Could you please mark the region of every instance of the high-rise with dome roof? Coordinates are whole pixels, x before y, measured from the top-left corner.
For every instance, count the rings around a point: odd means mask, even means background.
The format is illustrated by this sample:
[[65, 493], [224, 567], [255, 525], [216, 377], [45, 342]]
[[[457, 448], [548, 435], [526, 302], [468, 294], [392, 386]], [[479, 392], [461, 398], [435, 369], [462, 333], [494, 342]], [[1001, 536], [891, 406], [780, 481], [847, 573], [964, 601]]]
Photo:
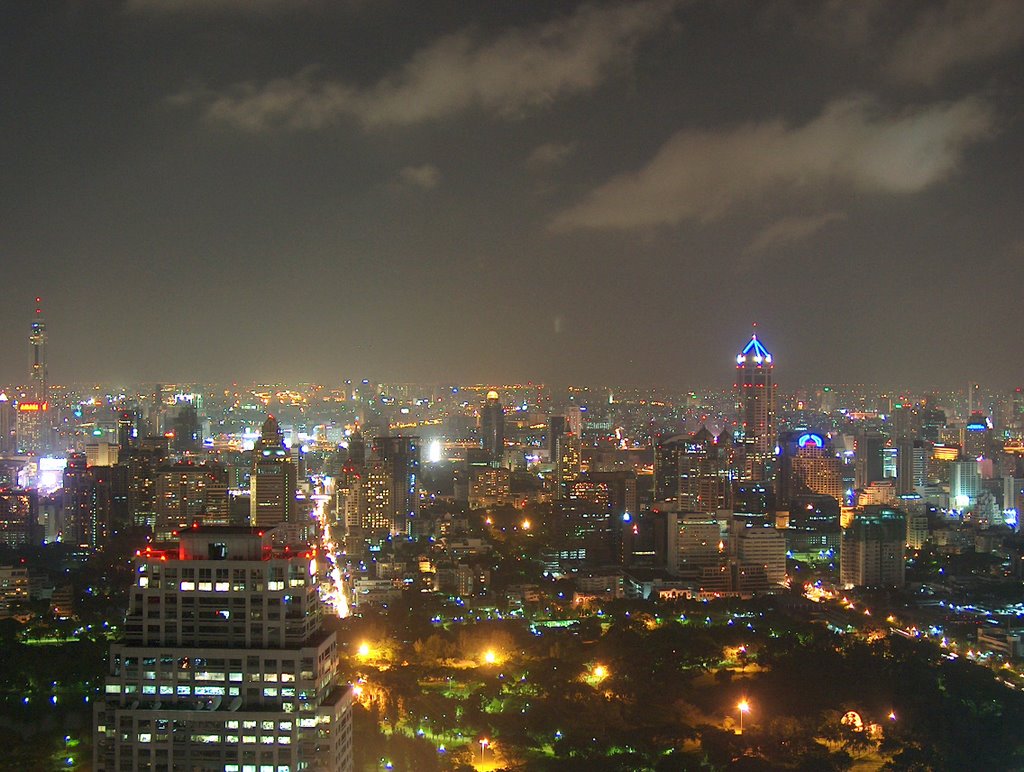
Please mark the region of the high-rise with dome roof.
[[741, 352], [736, 357], [737, 374], [734, 386], [737, 399], [737, 410], [741, 433], [740, 443], [743, 456], [742, 474], [745, 479], [760, 480], [766, 477], [766, 466], [773, 456], [776, 443], [775, 400], [775, 385], [773, 379], [774, 360], [755, 332]]
[[487, 392], [486, 400], [480, 411], [480, 431], [482, 447], [494, 460], [500, 462], [504, 449], [504, 411], [498, 391], [492, 390]]

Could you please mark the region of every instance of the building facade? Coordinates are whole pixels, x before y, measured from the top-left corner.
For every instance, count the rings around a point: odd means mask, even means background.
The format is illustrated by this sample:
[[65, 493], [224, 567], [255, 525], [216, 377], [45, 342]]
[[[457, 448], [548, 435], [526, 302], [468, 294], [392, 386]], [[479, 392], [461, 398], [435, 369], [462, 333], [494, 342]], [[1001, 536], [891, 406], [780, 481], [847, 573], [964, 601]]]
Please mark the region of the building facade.
[[94, 771], [109, 772], [189, 770], [193, 772], [298, 772], [350, 772], [352, 768], [351, 688], [337, 684], [337, 646], [335, 636], [322, 628], [316, 557], [303, 543], [292, 547], [274, 542], [272, 533], [249, 528], [197, 527], [182, 533], [176, 550], [158, 551], [150, 548], [137, 554], [123, 641], [112, 645], [102, 695], [95, 707]]

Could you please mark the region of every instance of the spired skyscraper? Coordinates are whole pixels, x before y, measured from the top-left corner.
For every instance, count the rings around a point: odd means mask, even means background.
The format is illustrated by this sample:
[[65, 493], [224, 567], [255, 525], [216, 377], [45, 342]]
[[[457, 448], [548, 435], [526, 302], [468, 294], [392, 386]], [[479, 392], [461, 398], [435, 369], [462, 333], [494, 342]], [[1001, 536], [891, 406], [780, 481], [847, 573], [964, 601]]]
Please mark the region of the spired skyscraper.
[[30, 342], [32, 353], [32, 360], [30, 372], [31, 381], [32, 399], [40, 403], [48, 403], [48, 378], [46, 358], [46, 346], [47, 340], [46, 325], [41, 313], [41, 297], [35, 297], [36, 305], [35, 314], [31, 325]]
[[282, 523], [291, 523], [297, 520], [296, 486], [297, 478], [296, 467], [291, 461], [282, 433], [274, 416], [270, 414], [262, 427], [260, 439], [256, 442], [253, 452], [253, 468], [250, 480], [250, 525], [270, 529]]
[[762, 480], [767, 478], [767, 467], [773, 458], [776, 444], [775, 389], [773, 378], [774, 358], [758, 338], [755, 332], [741, 352], [736, 356], [737, 376], [734, 386], [737, 399], [736, 406], [741, 428], [740, 446], [742, 459], [741, 477], [748, 480]]

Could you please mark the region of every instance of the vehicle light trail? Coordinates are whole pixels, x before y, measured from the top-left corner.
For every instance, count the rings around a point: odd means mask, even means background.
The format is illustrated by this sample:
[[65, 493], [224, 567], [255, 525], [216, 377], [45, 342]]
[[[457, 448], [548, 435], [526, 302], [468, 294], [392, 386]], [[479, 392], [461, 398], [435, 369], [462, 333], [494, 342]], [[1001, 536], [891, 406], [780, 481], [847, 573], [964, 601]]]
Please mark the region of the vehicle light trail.
[[338, 548], [331, 534], [327, 514], [326, 503], [329, 497], [324, 495], [313, 496], [314, 504], [314, 516], [317, 521], [320, 532], [320, 545], [328, 563], [327, 574], [328, 581], [321, 584], [321, 598], [324, 603], [334, 610], [335, 614], [342, 619], [348, 617], [351, 613], [345, 592], [343, 577], [338, 558]]

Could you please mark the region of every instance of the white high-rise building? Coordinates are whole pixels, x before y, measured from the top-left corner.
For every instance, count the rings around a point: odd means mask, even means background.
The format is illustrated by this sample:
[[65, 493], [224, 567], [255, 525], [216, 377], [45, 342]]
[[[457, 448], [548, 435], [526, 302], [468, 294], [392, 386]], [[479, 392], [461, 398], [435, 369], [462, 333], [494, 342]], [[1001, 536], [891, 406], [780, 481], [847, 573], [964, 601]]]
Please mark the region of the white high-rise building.
[[772, 526], [751, 526], [736, 530], [736, 557], [742, 565], [763, 566], [768, 583], [772, 585], [782, 584], [786, 578], [786, 545], [785, 538], [781, 531]]
[[95, 708], [94, 771], [185, 770], [192, 772], [352, 772], [351, 688], [337, 683], [337, 648], [335, 634], [322, 629], [315, 552], [303, 543], [285, 547], [272, 533], [253, 528], [199, 527], [182, 532], [177, 550], [139, 552], [134, 562], [134, 579], [123, 641], [112, 646], [102, 695]]

